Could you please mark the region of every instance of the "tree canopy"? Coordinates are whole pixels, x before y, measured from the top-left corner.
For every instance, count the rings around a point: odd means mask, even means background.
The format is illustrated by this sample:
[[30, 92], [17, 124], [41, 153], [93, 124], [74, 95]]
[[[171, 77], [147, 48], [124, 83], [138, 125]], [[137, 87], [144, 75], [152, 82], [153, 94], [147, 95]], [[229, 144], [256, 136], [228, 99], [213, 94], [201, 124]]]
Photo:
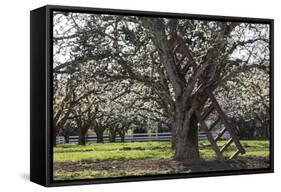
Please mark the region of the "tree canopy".
[[[189, 140], [192, 128], [191, 124], [194, 110], [200, 103], [201, 94], [198, 90], [202, 87], [211, 89], [214, 93], [225, 112], [230, 118], [255, 119], [269, 119], [269, 68], [270, 64], [269, 35], [269, 24], [263, 24], [190, 19], [184, 19], [96, 14], [55, 12], [53, 18], [53, 68], [54, 94], [53, 98], [54, 114], [54, 124], [57, 135], [64, 131], [66, 122], [75, 122], [81, 136], [85, 135], [89, 129], [93, 129], [98, 134], [102, 134], [106, 129], [113, 130], [124, 130], [140, 121], [149, 121], [155, 124], [160, 123], [169, 128], [174, 134], [176, 141], [175, 154], [187, 154], [177, 158], [181, 160], [190, 159], [190, 156], [196, 156], [196, 148], [192, 154], [190, 149], [195, 147]], [[188, 49], [186, 57], [180, 54], [173, 57], [174, 45], [178, 37], [182, 38]], [[190, 65], [197, 66], [191, 70]], [[176, 144], [185, 142], [184, 146]]]

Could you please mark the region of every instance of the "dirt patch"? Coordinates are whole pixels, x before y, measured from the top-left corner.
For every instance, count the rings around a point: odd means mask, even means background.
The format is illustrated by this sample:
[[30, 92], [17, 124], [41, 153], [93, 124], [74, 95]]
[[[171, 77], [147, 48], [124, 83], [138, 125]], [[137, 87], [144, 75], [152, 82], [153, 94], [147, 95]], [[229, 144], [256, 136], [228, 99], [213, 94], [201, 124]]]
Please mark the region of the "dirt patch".
[[68, 172], [85, 170], [86, 169], [90, 170], [89, 169], [97, 171], [111, 170], [115, 170], [120, 169], [118, 170], [137, 169], [147, 169], [145, 170], [154, 169], [162, 169], [167, 168], [172, 170], [176, 170], [179, 165], [179, 163], [171, 159], [146, 159], [144, 160], [140, 160], [114, 161], [104, 161], [96, 162], [90, 161], [68, 162], [58, 162], [54, 163], [54, 171], [61, 170], [68, 171]]
[[116, 171], [125, 171], [128, 173], [138, 170], [145, 170], [150, 171], [154, 170], [156, 175], [158, 170], [160, 172], [165, 170], [165, 173], [177, 173], [200, 172], [218, 171], [227, 170], [243, 170], [248, 169], [269, 168], [269, 159], [266, 157], [240, 157], [233, 160], [224, 161], [220, 161], [215, 159], [206, 159], [199, 163], [192, 164], [184, 163], [180, 163], [172, 159], [148, 159], [138, 160], [116, 161], [104, 161], [96, 162], [90, 161], [68, 162], [54, 162], [54, 172], [57, 171], [74, 172], [86, 170], [101, 171], [109, 171], [107, 172]]
[[184, 164], [185, 169], [190, 169], [191, 172], [203, 172], [218, 171], [237, 170], [254, 169], [267, 168], [270, 166], [270, 162], [268, 157], [238, 157], [238, 158], [231, 160], [221, 161], [213, 158], [207, 159], [205, 159], [205, 161], [201, 163], [190, 165], [192, 164]]

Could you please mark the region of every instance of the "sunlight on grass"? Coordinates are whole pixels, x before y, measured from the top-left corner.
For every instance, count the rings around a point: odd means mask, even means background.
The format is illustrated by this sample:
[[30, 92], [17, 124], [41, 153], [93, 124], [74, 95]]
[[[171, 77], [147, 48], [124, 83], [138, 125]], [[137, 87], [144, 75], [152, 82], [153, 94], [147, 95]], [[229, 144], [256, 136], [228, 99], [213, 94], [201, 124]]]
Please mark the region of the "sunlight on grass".
[[[115, 143], [95, 144], [91, 144], [83, 146], [79, 145], [71, 144], [58, 145], [58, 146], [54, 148], [54, 162], [69, 161], [78, 161], [89, 160], [93, 161], [114, 160], [138, 159], [155, 158], [169, 158], [173, 157], [173, 153], [170, 148], [171, 148], [170, 142], [130, 142], [126, 143]], [[269, 156], [269, 141], [255, 141], [241, 141], [247, 153], [242, 156]], [[200, 156], [204, 158], [215, 157], [215, 153], [209, 145], [207, 147], [208, 141], [201, 141], [199, 144], [200, 152]], [[230, 156], [234, 151], [236, 147], [232, 144], [229, 149], [225, 151], [224, 156]], [[226, 141], [219, 141], [218, 144], [221, 148]]]
[[54, 161], [78, 161], [89, 160], [93, 161], [112, 160], [117, 160], [136, 159], [157, 158], [169, 158], [173, 155], [171, 151], [169, 150], [119, 150], [114, 149], [114, 150], [99, 151], [81, 152], [76, 152], [56, 153], [54, 155]]
[[[69, 144], [59, 145], [54, 148], [54, 163], [76, 163], [88, 165], [94, 165], [91, 163], [95, 162], [118, 161], [124, 161], [125, 164], [127, 160], [139, 160], [152, 159], [156, 160], [163, 159], [169, 160], [174, 156], [174, 152], [172, 151], [170, 142], [139, 142], [117, 143], [93, 144], [89, 144], [84, 146], [73, 144]], [[124, 169], [109, 167], [111, 170], [98, 170], [86, 168], [79, 170], [73, 170], [69, 171], [59, 168], [54, 172], [54, 177], [56, 180], [86, 179], [97, 178], [112, 177], [129, 176], [144, 175], [165, 174], [175, 172], [170, 166], [158, 168], [154, 167], [138, 168], [130, 165], [129, 167]], [[269, 141], [240, 141], [246, 150], [246, 154], [240, 155], [247, 157], [269, 157]], [[208, 141], [200, 141], [199, 145], [200, 155], [203, 158], [215, 158], [216, 156]], [[227, 157], [231, 156], [236, 149], [233, 143], [223, 154]], [[222, 147], [226, 141], [218, 141], [219, 147]]]

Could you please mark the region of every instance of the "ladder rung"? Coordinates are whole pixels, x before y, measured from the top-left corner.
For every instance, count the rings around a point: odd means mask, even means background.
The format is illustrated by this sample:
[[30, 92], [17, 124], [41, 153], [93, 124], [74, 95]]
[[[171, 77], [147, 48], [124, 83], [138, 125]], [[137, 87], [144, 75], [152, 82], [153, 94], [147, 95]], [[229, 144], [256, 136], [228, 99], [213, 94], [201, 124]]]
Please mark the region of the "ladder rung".
[[238, 149], [235, 153], [233, 153], [229, 159], [232, 159], [236, 157], [240, 152]]
[[[200, 100], [198, 100], [202, 103], [199, 107], [202, 112], [202, 108], [203, 108], [205, 103], [207, 102], [208, 98], [206, 95], [202, 95], [202, 92], [200, 96], [202, 96]], [[197, 91], [196, 94], [198, 94], [198, 92], [202, 91], [200, 90], [201, 88], [201, 86]]]
[[177, 52], [180, 46], [181, 45], [177, 44], [173, 51], [174, 54]]
[[212, 130], [217, 124], [220, 120], [220, 116], [218, 116], [216, 120], [213, 122], [209, 128], [209, 130]]
[[196, 73], [196, 71], [201, 67], [199, 66], [194, 66], [194, 73]]
[[186, 58], [186, 54], [184, 54], [181, 58], [181, 59], [176, 62], [176, 65], [178, 65]]
[[233, 142], [233, 139], [231, 139], [233, 138], [229, 139], [225, 145], [220, 149], [220, 152], [223, 153], [227, 147], [229, 147], [232, 142]]
[[223, 159], [223, 157], [218, 146], [214, 140], [213, 136], [212, 135], [210, 131], [209, 133], [207, 126], [203, 120], [201, 119], [200, 118], [200, 114], [197, 110], [196, 113], [196, 115], [200, 124], [205, 132], [208, 139], [212, 146], [212, 147], [214, 150], [218, 158]]
[[182, 73], [184, 74], [188, 73], [187, 72], [190, 68], [191, 67], [189, 63], [187, 63], [182, 70]]
[[207, 111], [203, 113], [201, 117], [203, 121], [212, 111], [213, 111], [214, 107], [211, 103], [211, 106], [210, 106], [206, 109]]
[[216, 141], [225, 133], [226, 129], [225, 126], [218, 134], [215, 138], [215, 142]]

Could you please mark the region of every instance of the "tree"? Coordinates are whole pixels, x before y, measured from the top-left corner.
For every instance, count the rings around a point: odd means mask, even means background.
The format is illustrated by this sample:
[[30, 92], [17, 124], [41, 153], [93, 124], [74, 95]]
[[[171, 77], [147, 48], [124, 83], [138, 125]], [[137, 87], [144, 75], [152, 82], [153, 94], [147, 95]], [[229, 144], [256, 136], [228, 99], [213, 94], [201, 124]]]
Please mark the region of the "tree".
[[[166, 21], [159, 19], [144, 19], [144, 24], [152, 34], [154, 43], [158, 49], [160, 54], [159, 57], [164, 66], [173, 89], [175, 95], [174, 104], [174, 110], [173, 127], [175, 130], [176, 143], [175, 150], [176, 159], [183, 161], [191, 161], [198, 157], [198, 152], [195, 139], [197, 131], [195, 123], [192, 127], [190, 122], [196, 122], [196, 119], [193, 119], [194, 115], [194, 111], [200, 104], [200, 95], [194, 91], [199, 85], [205, 88], [216, 89], [219, 84], [240, 70], [241, 73], [248, 68], [256, 67], [264, 69], [268, 61], [264, 60], [258, 65], [253, 64], [249, 67], [247, 64], [243, 65], [243, 61], [237, 64], [244, 66], [239, 69], [231, 70], [232, 60], [231, 55], [237, 43], [242, 44], [247, 42], [236, 42], [230, 48], [228, 39], [233, 31], [238, 32], [240, 30], [235, 27], [239, 24], [235, 23], [217, 22], [212, 24], [217, 26], [213, 30], [208, 22], [206, 27], [203, 22], [201, 26], [210, 28], [208, 32], [215, 37], [211, 38], [211, 42], [209, 42], [203, 38], [197, 39], [198, 43], [206, 43], [205, 50], [207, 52], [201, 62], [196, 57], [196, 51], [201, 47], [193, 47], [194, 52], [190, 47], [187, 65], [193, 62], [199, 67], [190, 75], [186, 74], [185, 68], [178, 67], [173, 58], [173, 48], [169, 42], [166, 30], [170, 31], [171, 37], [178, 35], [174, 33], [177, 31], [176, 27], [179, 21], [175, 20]], [[255, 39], [250, 41], [256, 41]], [[194, 23], [196, 26], [196, 21]]]
[[[67, 82], [60, 82], [60, 83], [59, 87], [56, 87], [57, 84], [55, 80], [54, 82], [55, 86], [54, 85], [54, 91], [53, 110], [54, 114], [53, 119], [53, 130], [54, 128], [53, 135], [53, 141], [56, 141], [56, 136], [60, 134], [64, 135], [65, 131], [63, 128], [68, 119], [70, 114], [71, 114], [71, 108], [75, 106], [75, 102], [72, 97], [73, 90], [73, 86], [71, 84], [69, 79], [65, 81]], [[53, 142], [53, 145], [56, 146], [56, 142]]]
[[83, 112], [83, 110], [81, 105], [78, 105], [78, 109], [75, 112], [75, 116], [74, 118], [77, 124], [78, 128], [79, 140], [78, 144], [81, 145], [85, 145], [86, 143], [86, 135], [89, 129], [93, 126], [95, 117], [96, 115], [97, 107], [95, 107], [94, 112], [92, 108], [93, 102], [91, 102], [90, 104], [89, 99], [87, 99], [86, 107], [87, 107]]
[[[228, 116], [232, 117], [232, 121], [237, 125], [239, 130], [240, 136], [248, 139], [259, 138], [268, 138], [269, 134], [269, 128], [270, 110], [269, 106], [270, 102], [269, 85], [269, 74], [257, 69], [252, 69], [255, 71], [249, 71], [245, 73], [241, 73], [234, 78], [222, 86], [217, 95], [220, 99]], [[260, 124], [259, 128], [256, 126]]]
[[69, 136], [77, 135], [78, 131], [78, 128], [76, 122], [71, 119], [68, 119], [61, 130], [60, 131], [58, 135], [62, 135], [65, 139], [65, 143], [69, 143]]

